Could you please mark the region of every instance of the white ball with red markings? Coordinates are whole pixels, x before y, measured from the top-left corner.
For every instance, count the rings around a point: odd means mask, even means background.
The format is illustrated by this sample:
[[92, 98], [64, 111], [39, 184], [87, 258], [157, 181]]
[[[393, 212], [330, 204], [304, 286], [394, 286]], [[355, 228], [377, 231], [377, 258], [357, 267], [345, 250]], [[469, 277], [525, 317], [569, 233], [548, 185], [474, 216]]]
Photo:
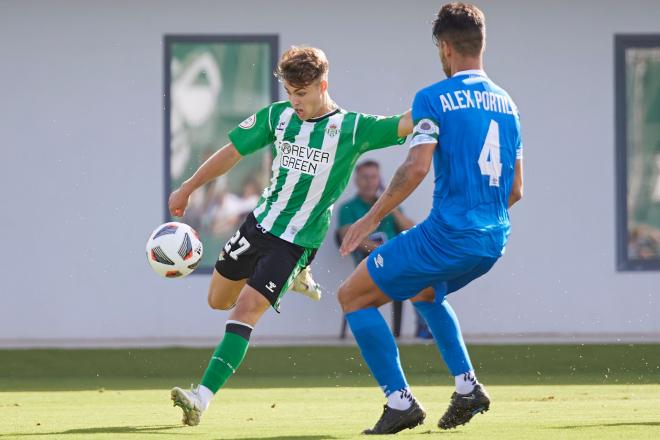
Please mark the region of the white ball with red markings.
[[194, 229], [185, 223], [173, 222], [168, 222], [156, 228], [149, 238], [146, 247], [147, 258], [153, 270], [159, 275], [169, 278], [183, 277], [193, 272], [199, 263], [203, 253], [203, 246], [198, 234]]

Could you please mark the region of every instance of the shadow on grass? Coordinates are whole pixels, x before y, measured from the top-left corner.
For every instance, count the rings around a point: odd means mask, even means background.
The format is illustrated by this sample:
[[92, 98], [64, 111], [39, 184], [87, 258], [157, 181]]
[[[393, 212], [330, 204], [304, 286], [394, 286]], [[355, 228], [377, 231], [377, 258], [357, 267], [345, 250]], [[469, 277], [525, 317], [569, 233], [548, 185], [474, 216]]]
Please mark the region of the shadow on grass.
[[630, 427], [641, 426], [660, 426], [660, 422], [619, 422], [617, 423], [606, 423], [598, 424], [580, 425], [576, 425], [562, 426], [552, 427], [552, 429], [572, 429], [591, 428], [614, 427], [622, 427], [626, 426]]
[[305, 435], [293, 435], [291, 436], [285, 436], [263, 437], [248, 437], [222, 438], [217, 440], [328, 440], [337, 439], [337, 437], [322, 435], [311, 435], [313, 436]]
[[[169, 430], [182, 428], [185, 431], [185, 427], [181, 425], [157, 425], [155, 426], [122, 426], [100, 427], [73, 429], [56, 432], [11, 433], [9, 434], [0, 434], [0, 437], [6, 437], [14, 438], [21, 437], [55, 435], [74, 435], [78, 434], [82, 435], [101, 434], [147, 434], [188, 435], [190, 431], [184, 432], [172, 432]], [[291, 436], [242, 437], [237, 437], [233, 439], [227, 438], [222, 438], [222, 440], [332, 440], [338, 437], [323, 435], [293, 435]]]
[[[182, 425], [157, 425], [155, 426], [124, 426], [100, 427], [73, 429], [56, 432], [44, 432], [22, 433], [0, 434], [0, 437], [12, 437], [10, 438], [33, 436], [58, 435], [68, 435], [83, 434], [81, 435], [113, 433], [114, 434], [164, 434], [165, 432], [173, 429], [184, 428]], [[168, 435], [177, 434], [185, 434], [183, 433], [167, 432]]]

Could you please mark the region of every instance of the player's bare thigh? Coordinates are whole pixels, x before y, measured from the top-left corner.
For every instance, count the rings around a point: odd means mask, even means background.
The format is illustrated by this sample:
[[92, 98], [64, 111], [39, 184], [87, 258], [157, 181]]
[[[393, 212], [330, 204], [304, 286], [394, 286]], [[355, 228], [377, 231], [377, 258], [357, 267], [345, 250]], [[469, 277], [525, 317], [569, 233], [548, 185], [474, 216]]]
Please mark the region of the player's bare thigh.
[[415, 297], [409, 299], [412, 302], [424, 301], [427, 302], [433, 302], [435, 298], [435, 292], [434, 288], [430, 287], [427, 287], [418, 293]]
[[391, 299], [380, 290], [376, 285], [369, 274], [364, 259], [356, 268], [352, 274], [343, 282], [338, 291], [338, 299], [344, 313], [350, 313], [362, 309], [370, 307], [378, 307], [391, 301]]
[[227, 310], [233, 307], [236, 303], [239, 295], [244, 286], [246, 285], [247, 279], [234, 281], [220, 275], [215, 269], [212, 274], [208, 295], [208, 303], [211, 308], [221, 310]]

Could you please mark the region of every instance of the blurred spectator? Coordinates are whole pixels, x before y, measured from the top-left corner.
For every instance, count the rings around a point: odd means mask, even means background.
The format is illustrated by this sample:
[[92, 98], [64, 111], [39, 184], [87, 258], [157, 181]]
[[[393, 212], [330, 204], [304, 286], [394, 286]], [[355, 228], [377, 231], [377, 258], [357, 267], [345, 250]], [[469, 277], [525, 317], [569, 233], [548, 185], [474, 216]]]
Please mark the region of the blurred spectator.
[[[383, 190], [382, 181], [378, 162], [371, 160], [366, 160], [357, 165], [355, 172], [355, 182], [357, 189], [357, 195], [339, 207], [339, 228], [337, 232], [337, 241], [340, 243], [349, 226], [366, 214]], [[383, 219], [378, 228], [366, 239], [361, 244], [352, 255], [355, 265], [359, 264], [369, 253], [389, 239], [414, 226], [413, 222], [403, 214], [399, 207]], [[395, 337], [400, 337], [403, 303], [398, 301], [393, 301], [392, 330]], [[417, 314], [417, 322], [416, 337], [427, 338], [432, 337], [423, 319]], [[346, 322], [344, 319], [340, 337], [344, 339], [346, 332]]]
[[259, 198], [259, 188], [256, 182], [251, 178], [247, 178], [242, 185], [240, 195], [230, 191], [223, 184], [221, 190], [216, 191], [215, 197], [215, 203], [210, 206], [210, 210], [207, 214], [211, 221], [211, 230], [214, 235], [220, 235], [227, 234], [238, 228], [245, 218], [255, 207]]
[[629, 228], [628, 243], [628, 257], [631, 259], [653, 259], [658, 258], [660, 247], [660, 230], [647, 225], [636, 225]]

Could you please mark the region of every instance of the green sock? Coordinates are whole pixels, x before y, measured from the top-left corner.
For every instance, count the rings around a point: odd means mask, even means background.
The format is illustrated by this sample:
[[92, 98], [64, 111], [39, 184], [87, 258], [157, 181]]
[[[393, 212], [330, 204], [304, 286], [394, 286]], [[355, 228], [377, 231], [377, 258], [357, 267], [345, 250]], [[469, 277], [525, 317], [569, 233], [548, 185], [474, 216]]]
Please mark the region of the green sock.
[[[228, 324], [226, 333], [221, 343], [217, 346], [200, 383], [215, 393], [219, 390], [233, 373], [235, 373], [242, 362], [248, 349], [249, 337], [251, 328], [241, 325], [242, 329], [241, 334], [231, 331], [230, 326], [237, 326], [237, 324]], [[247, 333], [244, 329], [248, 329]]]

